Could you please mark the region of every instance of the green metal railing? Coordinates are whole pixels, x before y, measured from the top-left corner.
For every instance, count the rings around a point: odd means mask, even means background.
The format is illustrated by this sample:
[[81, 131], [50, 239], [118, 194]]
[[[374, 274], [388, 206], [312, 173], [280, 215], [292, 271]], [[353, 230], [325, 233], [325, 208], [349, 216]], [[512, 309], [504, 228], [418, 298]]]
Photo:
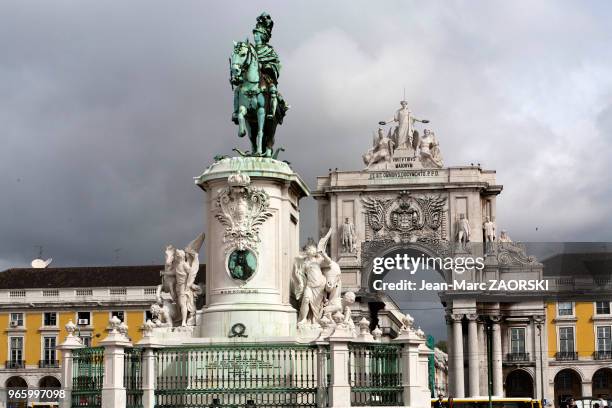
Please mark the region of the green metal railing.
[[260, 407], [308, 407], [317, 408], [327, 406], [328, 369], [329, 352], [327, 346], [284, 344], [241, 344], [219, 346], [215, 345], [168, 348], [155, 350], [156, 373], [155, 408], [198, 407], [216, 407], [221, 408], [253, 406]]
[[84, 407], [97, 408], [101, 407], [101, 395], [104, 373], [104, 351], [103, 347], [88, 347], [90, 348], [75, 349], [73, 352], [73, 369], [72, 382], [71, 407]]
[[124, 351], [124, 386], [126, 389], [126, 408], [142, 408], [142, 397], [143, 393], [142, 388], [142, 349], [138, 348], [126, 348]]
[[400, 345], [388, 344], [349, 344], [349, 383], [351, 387], [351, 406], [403, 406], [400, 363], [402, 350]]

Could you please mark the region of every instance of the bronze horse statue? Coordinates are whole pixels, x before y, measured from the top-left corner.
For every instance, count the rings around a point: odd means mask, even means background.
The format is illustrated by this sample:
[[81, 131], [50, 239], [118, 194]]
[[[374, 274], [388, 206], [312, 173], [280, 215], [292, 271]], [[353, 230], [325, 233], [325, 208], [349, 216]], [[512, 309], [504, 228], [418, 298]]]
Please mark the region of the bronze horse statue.
[[233, 52], [230, 61], [230, 82], [234, 91], [234, 112], [231, 120], [238, 125], [238, 136], [243, 137], [248, 133], [252, 148], [250, 152], [245, 153], [236, 150], [243, 155], [271, 157], [276, 158], [279, 149], [274, 153], [274, 137], [277, 125], [281, 124], [288, 108], [279, 93], [277, 101], [273, 99], [269, 87], [263, 77], [255, 46], [247, 40], [243, 42], [234, 42]]

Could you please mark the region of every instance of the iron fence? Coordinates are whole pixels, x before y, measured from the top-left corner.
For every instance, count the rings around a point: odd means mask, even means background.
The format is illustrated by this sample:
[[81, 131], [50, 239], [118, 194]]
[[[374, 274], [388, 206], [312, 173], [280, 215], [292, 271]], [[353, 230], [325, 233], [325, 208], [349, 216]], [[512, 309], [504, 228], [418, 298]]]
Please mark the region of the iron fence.
[[124, 386], [126, 389], [126, 408], [142, 408], [142, 397], [143, 393], [142, 386], [142, 349], [138, 348], [126, 348], [124, 351]]
[[72, 382], [71, 407], [84, 407], [97, 408], [101, 407], [101, 395], [104, 373], [104, 347], [90, 347], [88, 348], [75, 349], [73, 352], [73, 369]]
[[327, 406], [329, 377], [329, 354], [327, 346], [284, 344], [244, 344], [214, 345], [168, 348], [155, 350], [156, 377], [155, 408], [197, 407], [213, 407], [222, 408], [251, 406], [256, 407], [280, 407], [284, 408], [303, 407], [319, 408]]
[[401, 355], [402, 349], [400, 345], [388, 344], [349, 344], [349, 360], [348, 364], [349, 382], [351, 389], [351, 406], [403, 406], [401, 367]]

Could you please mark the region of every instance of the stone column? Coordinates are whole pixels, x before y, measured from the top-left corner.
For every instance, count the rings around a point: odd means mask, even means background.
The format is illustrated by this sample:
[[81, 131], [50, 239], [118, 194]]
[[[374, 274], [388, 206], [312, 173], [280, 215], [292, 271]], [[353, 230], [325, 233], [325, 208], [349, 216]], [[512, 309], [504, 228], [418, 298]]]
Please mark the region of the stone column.
[[70, 320], [65, 327], [68, 334], [64, 342], [57, 346], [57, 350], [62, 351], [61, 378], [61, 385], [65, 392], [65, 397], [60, 400], [60, 408], [71, 408], [72, 379], [73, 367], [73, 350], [84, 347], [80, 339], [74, 335], [77, 326]]
[[488, 376], [487, 339], [484, 322], [481, 317], [477, 322], [478, 328], [478, 334], [479, 354], [478, 359], [480, 368], [479, 371], [479, 383], [480, 389], [484, 395], [488, 392]]
[[454, 388], [454, 393], [453, 397], [460, 398], [465, 397], [464, 376], [464, 362], [463, 349], [462, 314], [452, 314], [453, 324], [453, 366]]
[[349, 376], [349, 358], [348, 341], [352, 340], [352, 336], [335, 336], [333, 335], [329, 337], [330, 348], [331, 370], [331, 380], [329, 388], [330, 392], [329, 399], [329, 406], [334, 407], [351, 407], [351, 398], [350, 385], [348, 380]]
[[126, 391], [123, 380], [124, 374], [124, 349], [133, 345], [126, 336], [127, 326], [121, 322], [117, 317], [112, 317], [109, 323], [109, 333], [107, 337], [99, 343], [104, 347], [104, 378], [102, 392], [102, 408], [126, 408]]
[[454, 395], [454, 386], [453, 381], [449, 381], [450, 378], [452, 378], [454, 372], [453, 355], [453, 321], [451, 315], [447, 314], [445, 317], [447, 326], [447, 348], [448, 362], [447, 368], [448, 372], [447, 379], [447, 388], [446, 392], [447, 396]]
[[493, 396], [503, 396], [503, 382], [502, 359], [502, 351], [501, 328], [500, 324], [501, 318], [500, 316], [491, 316], [492, 324], [492, 362], [493, 384]]
[[468, 352], [469, 374], [469, 396], [479, 396], [479, 383], [480, 379], [479, 374], [479, 358], [480, 350], [478, 342], [477, 321], [478, 315], [474, 314], [467, 314], [468, 324]]

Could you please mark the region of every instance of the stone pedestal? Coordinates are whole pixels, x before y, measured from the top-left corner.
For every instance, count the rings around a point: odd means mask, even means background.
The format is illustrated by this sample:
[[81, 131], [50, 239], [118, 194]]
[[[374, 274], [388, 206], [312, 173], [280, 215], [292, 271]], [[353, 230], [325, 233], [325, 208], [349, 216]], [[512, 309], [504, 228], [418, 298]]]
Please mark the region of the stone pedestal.
[[413, 329], [402, 331], [399, 336], [392, 340], [393, 343], [398, 343], [403, 345], [401, 364], [403, 395], [403, 405], [409, 407], [428, 407], [430, 404], [430, 392], [428, 378], [428, 357], [435, 352], [427, 347], [425, 339], [417, 335]]
[[351, 407], [351, 389], [349, 381], [349, 353], [348, 342], [352, 340], [352, 336], [350, 337], [346, 336], [341, 333], [336, 334], [334, 333], [329, 339], [331, 358], [330, 365], [331, 373], [331, 381], [329, 389], [329, 399], [331, 407]]
[[104, 347], [104, 378], [102, 392], [102, 408], [120, 408], [126, 406], [126, 389], [124, 385], [124, 351], [126, 347], [131, 347], [132, 343], [122, 334], [113, 329], [105, 339], [100, 342], [100, 345]]
[[273, 337], [294, 336], [296, 328], [296, 311], [290, 304], [290, 278], [294, 260], [298, 253], [299, 245], [299, 199], [309, 194], [306, 185], [287, 163], [268, 158], [244, 157], [234, 157], [220, 160], [211, 165], [195, 182], [207, 192], [205, 216], [207, 224], [206, 245], [206, 303], [200, 323], [200, 335], [204, 337], [240, 339], [248, 335], [248, 340], [259, 337]]
[[61, 377], [61, 382], [65, 391], [65, 397], [60, 400], [60, 408], [70, 408], [72, 399], [71, 398], [72, 388], [73, 380], [72, 382], [73, 368], [73, 351], [84, 347], [80, 340], [73, 334], [76, 329], [76, 325], [75, 327], [71, 320], [67, 326], [68, 334], [64, 342], [57, 346], [57, 350], [62, 352]]

